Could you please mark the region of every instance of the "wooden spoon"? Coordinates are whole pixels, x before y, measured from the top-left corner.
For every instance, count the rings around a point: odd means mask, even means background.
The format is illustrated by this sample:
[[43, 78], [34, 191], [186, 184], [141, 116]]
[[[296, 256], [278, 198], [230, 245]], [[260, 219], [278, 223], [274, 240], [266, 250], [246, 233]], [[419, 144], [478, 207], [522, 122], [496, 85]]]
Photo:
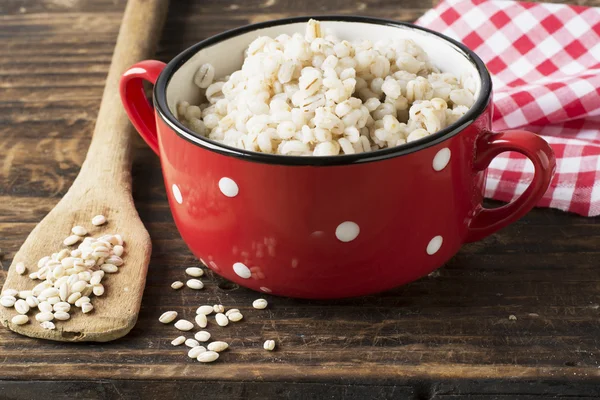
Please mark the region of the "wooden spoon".
[[[69, 235], [72, 227], [78, 225], [86, 227], [90, 235], [96, 237], [106, 233], [121, 234], [125, 241], [124, 264], [116, 274], [107, 274], [103, 282], [107, 290], [103, 296], [93, 298], [94, 311], [84, 315], [80, 309], [72, 310], [70, 321], [55, 321], [56, 330], [43, 329], [35, 319], [36, 309], [29, 311], [30, 322], [24, 325], [15, 325], [10, 320], [18, 313], [12, 308], [0, 307], [0, 322], [12, 330], [27, 336], [62, 341], [110, 341], [126, 335], [136, 323], [144, 288], [151, 251], [150, 237], [138, 215], [131, 194], [131, 151], [134, 132], [121, 103], [118, 90], [120, 76], [131, 65], [152, 55], [159, 38], [167, 11], [168, 0], [128, 0], [109, 71], [92, 141], [84, 163], [78, 176], [69, 190], [50, 213], [35, 227], [13, 259], [3, 289], [30, 290], [41, 281], [29, 279], [28, 274], [37, 270], [37, 263], [39, 259], [66, 247], [61, 243]], [[106, 216], [109, 222], [99, 228], [91, 225], [91, 218], [99, 214]], [[15, 265], [22, 261], [27, 268], [27, 273], [21, 276], [15, 270]]]

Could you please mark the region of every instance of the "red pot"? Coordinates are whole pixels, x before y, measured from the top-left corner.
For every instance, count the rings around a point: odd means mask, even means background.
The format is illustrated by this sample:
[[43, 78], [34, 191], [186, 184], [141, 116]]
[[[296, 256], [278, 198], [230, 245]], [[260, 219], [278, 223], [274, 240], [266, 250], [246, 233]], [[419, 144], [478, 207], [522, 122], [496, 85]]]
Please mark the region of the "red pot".
[[[399, 147], [361, 154], [326, 157], [301, 157], [261, 154], [229, 147], [201, 137], [183, 126], [174, 116], [175, 104], [179, 99], [194, 100], [192, 77], [199, 65], [210, 61], [221, 75], [240, 68], [244, 48], [259, 34], [273, 37], [282, 33], [301, 32], [308, 17], [281, 20], [242, 27], [205, 40], [184, 51], [167, 65], [157, 61], [143, 61], [131, 67], [121, 78], [121, 97], [130, 119], [146, 142], [160, 157], [170, 205], [178, 229], [193, 253], [218, 274], [248, 288], [273, 294], [306, 298], [335, 298], [368, 294], [392, 288], [426, 275], [448, 261], [464, 243], [478, 240], [519, 219], [535, 205], [547, 188], [555, 168], [555, 158], [548, 144], [534, 133], [522, 131], [491, 132], [491, 79], [482, 61], [463, 45], [437, 33], [408, 24], [367, 18], [334, 16], [317, 18], [343, 38], [377, 39], [392, 36], [411, 37], [424, 48], [438, 67], [457, 73], [470, 73], [477, 82], [478, 96], [471, 110], [457, 123], [435, 134]], [[486, 168], [494, 156], [506, 151], [516, 151], [528, 156], [535, 168], [535, 177], [527, 190], [516, 201], [495, 209], [482, 208]], [[143, 87], [144, 79], [154, 84], [154, 108], [146, 100]]]

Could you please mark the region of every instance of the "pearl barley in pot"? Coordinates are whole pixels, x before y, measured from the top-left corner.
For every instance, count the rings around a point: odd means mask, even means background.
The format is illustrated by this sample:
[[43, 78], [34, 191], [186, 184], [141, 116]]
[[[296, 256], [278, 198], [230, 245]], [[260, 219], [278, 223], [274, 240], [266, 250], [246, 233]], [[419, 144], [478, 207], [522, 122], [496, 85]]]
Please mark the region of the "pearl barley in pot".
[[[123, 75], [120, 92], [129, 117], [146, 142], [159, 155], [172, 214], [183, 239], [208, 268], [231, 281], [263, 293], [308, 298], [333, 298], [362, 295], [389, 289], [426, 275], [448, 261], [466, 243], [484, 238], [524, 215], [540, 198], [550, 183], [555, 164], [553, 152], [540, 137], [525, 131], [491, 132], [491, 79], [481, 60], [464, 46], [440, 34], [408, 24], [362, 17], [329, 16], [312, 18], [320, 21], [318, 28], [305, 17], [272, 21], [243, 27], [209, 38], [185, 50], [167, 65], [153, 60], [138, 63]], [[495, 156], [504, 151], [519, 151], [531, 159], [536, 174], [528, 190], [507, 206], [492, 210], [482, 207], [486, 168]], [[205, 90], [193, 83], [197, 72], [206, 63], [214, 67], [214, 80]], [[246, 68], [263, 75], [262, 80], [247, 76], [245, 86], [239, 88], [229, 82], [245, 77], [235, 73]], [[154, 83], [154, 110], [143, 95], [143, 79]], [[257, 55], [260, 68], [244, 62]], [[211, 74], [205, 74], [197, 78], [204, 87]], [[283, 52], [275, 62], [268, 57]], [[404, 43], [398, 49], [389, 43]], [[302, 68], [297, 67], [294, 60], [301, 60]], [[389, 44], [377, 44], [384, 37]], [[398, 135], [408, 143], [398, 143]]]
[[368, 40], [343, 40], [322, 30], [319, 21], [309, 20], [305, 34], [280, 35], [275, 38], [260, 36], [250, 43], [241, 69], [208, 85], [206, 79], [195, 79], [199, 76], [213, 78], [215, 69], [210, 63], [200, 66], [194, 80], [199, 89], [206, 88], [202, 94], [203, 102], [196, 106], [182, 100], [177, 107], [177, 115], [182, 123], [197, 133], [224, 144], [246, 150], [287, 155], [323, 155], [354, 154], [401, 145], [439, 131], [466, 113], [474, 101], [474, 93], [463, 87], [460, 78], [451, 73], [440, 73], [420, 46], [409, 38], [393, 38], [372, 42]]

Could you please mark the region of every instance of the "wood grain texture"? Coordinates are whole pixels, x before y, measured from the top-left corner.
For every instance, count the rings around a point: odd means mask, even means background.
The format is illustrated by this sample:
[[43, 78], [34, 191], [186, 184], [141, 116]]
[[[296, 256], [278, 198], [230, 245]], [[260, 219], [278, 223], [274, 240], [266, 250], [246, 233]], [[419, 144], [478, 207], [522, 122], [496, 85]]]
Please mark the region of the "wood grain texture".
[[[356, 400], [374, 399], [381, 400], [425, 399], [440, 400], [455, 400], [460, 399], [479, 400], [492, 398], [498, 400], [521, 400], [560, 399], [596, 400], [600, 394], [598, 388], [593, 385], [581, 383], [576, 390], [565, 385], [519, 380], [512, 380], [510, 389], [491, 389], [492, 380], [488, 379], [474, 384], [465, 381], [453, 383], [446, 381], [433, 384], [420, 384], [414, 385], [403, 383], [382, 384], [375, 386], [349, 383], [329, 384], [292, 382], [284, 389], [273, 382], [223, 382], [206, 380], [199, 384], [188, 381], [140, 381], [122, 380], [100, 381], [66, 381], [0, 382], [0, 392], [8, 392], [15, 398], [26, 398], [31, 392], [26, 386], [36, 386], [53, 399], [59, 400], [84, 399], [131, 399], [160, 400], [171, 398], [182, 400], [189, 400], [203, 398], [213, 400], [259, 400], [284, 398], [288, 400], [312, 400], [333, 399]], [[523, 394], [533, 385], [545, 391], [543, 397], [533, 394]]]
[[[136, 137], [132, 172], [135, 206], [152, 239], [153, 251], [138, 322], [130, 334], [115, 342], [102, 344], [62, 344], [26, 338], [0, 329], [0, 398], [102, 398], [146, 399], [179, 398], [243, 399], [276, 398], [303, 399], [339, 398], [424, 399], [525, 399], [568, 398], [595, 399], [600, 397], [600, 267], [600, 221], [545, 209], [534, 210], [522, 220], [483, 241], [466, 246], [438, 274], [382, 294], [355, 299], [321, 302], [268, 297], [271, 307], [261, 312], [249, 306], [258, 295], [208, 273], [205, 291], [170, 290], [170, 282], [185, 279], [184, 267], [199, 265], [180, 238], [169, 212], [158, 158]], [[6, 46], [0, 46], [0, 249], [4, 257], [0, 284], [19, 247], [36, 224], [69, 189], [86, 155], [125, 2], [112, 0], [46, 1], [23, 0], [1, 3], [0, 34]], [[258, 20], [312, 13], [353, 13], [412, 21], [431, 6], [431, 2], [414, 0], [328, 1], [176, 1], [171, 6], [157, 56], [165, 62], [193, 43], [218, 32]], [[243, 309], [244, 321], [224, 328], [210, 326], [213, 337], [231, 342], [231, 348], [214, 365], [202, 365], [186, 357], [186, 350], [169, 345], [179, 332], [156, 321], [161, 312], [173, 309], [191, 318], [197, 305], [219, 303]], [[264, 339], [276, 339], [280, 348], [269, 354], [259, 347]], [[577, 2], [600, 7], [600, 0]]]
[[[0, 308], [0, 322], [15, 332], [31, 337], [62, 341], [95, 341], [104, 342], [119, 338], [128, 333], [136, 323], [142, 297], [151, 250], [150, 237], [139, 217], [134, 205], [131, 190], [131, 156], [133, 131], [121, 104], [119, 94], [119, 80], [124, 71], [134, 63], [153, 55], [165, 18], [168, 2], [164, 0], [130, 0], [127, 4], [107, 78], [92, 140], [81, 170], [63, 198], [58, 203], [35, 227], [13, 259], [4, 283], [4, 289], [31, 290], [38, 282], [33, 281], [26, 275], [21, 276], [15, 269], [16, 263], [23, 263], [31, 273], [37, 270], [37, 260], [60, 250], [63, 238], [69, 235], [70, 228], [77, 225], [92, 226], [87, 232], [97, 237], [107, 233], [122, 235], [126, 240], [126, 266], [119, 269], [120, 273], [106, 276], [108, 295], [93, 298], [95, 310], [90, 316], [77, 311], [72, 312], [69, 321], [58, 322], [55, 330], [44, 329], [31, 315], [28, 324], [12, 324], [12, 319], [17, 313], [15, 309]], [[105, 215], [109, 222], [101, 227], [93, 227], [88, 221], [97, 214]]]

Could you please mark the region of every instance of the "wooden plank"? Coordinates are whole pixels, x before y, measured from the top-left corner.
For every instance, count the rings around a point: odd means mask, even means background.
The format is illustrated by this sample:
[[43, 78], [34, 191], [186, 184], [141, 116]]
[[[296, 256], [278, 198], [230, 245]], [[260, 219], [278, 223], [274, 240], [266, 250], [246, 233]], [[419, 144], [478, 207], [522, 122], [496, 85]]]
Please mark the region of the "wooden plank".
[[[0, 392], [5, 391], [16, 398], [24, 398], [34, 394], [43, 397], [51, 396], [54, 400], [71, 399], [75, 397], [82, 399], [144, 399], [149, 400], [171, 398], [184, 400], [202, 398], [214, 400], [241, 400], [285, 398], [291, 400], [317, 400], [327, 398], [343, 398], [347, 400], [361, 400], [375, 396], [379, 400], [394, 399], [417, 399], [414, 388], [408, 386], [396, 385], [376, 386], [343, 384], [295, 383], [291, 382], [283, 384], [268, 382], [248, 382], [244, 383], [204, 382], [200, 385], [191, 382], [179, 381], [164, 382], [160, 381], [147, 382], [118, 380], [120, 381], [89, 381], [81, 382], [59, 381], [37, 381], [26, 384], [22, 382], [0, 382]], [[30, 390], [32, 385], [36, 391]]]
[[384, 385], [358, 385], [348, 382], [340, 383], [254, 382], [230, 382], [206, 381], [201, 384], [185, 381], [171, 381], [149, 380], [141, 381], [113, 380], [59, 381], [36, 381], [26, 382], [4, 381], [0, 382], [0, 390], [12, 394], [13, 398], [25, 398], [34, 393], [40, 397], [51, 396], [55, 400], [70, 399], [76, 396], [80, 399], [138, 399], [157, 400], [167, 398], [187, 399], [208, 398], [215, 400], [246, 400], [278, 398], [305, 400], [316, 400], [326, 398], [343, 398], [349, 400], [360, 400], [368, 398], [417, 400], [424, 399], [440, 400], [463, 399], [538, 400], [542, 398], [596, 400], [600, 394], [596, 384], [579, 382], [576, 388], [553, 381], [523, 381], [513, 380], [510, 387], [502, 387], [492, 380], [466, 381], [459, 383], [443, 383], [439, 384], [423, 383], [412, 386], [398, 382], [394, 384]]
[[[207, 366], [191, 359], [185, 364], [177, 361], [180, 357], [161, 358], [162, 363], [158, 363], [157, 358], [145, 360], [151, 364], [130, 363], [125, 355], [119, 358], [125, 361], [97, 362], [92, 364], [32, 362], [26, 358], [28, 365], [7, 363], [2, 366], [11, 370], [10, 378], [4, 370], [0, 379], [5, 380], [70, 380], [77, 381], [91, 379], [159, 380], [164, 381], [179, 380], [204, 382], [208, 381], [233, 382], [265, 381], [270, 382], [338, 382], [342, 380], [358, 385], [362, 384], [385, 385], [409, 382], [425, 382], [434, 377], [435, 381], [446, 380], [452, 381], [489, 379], [491, 372], [495, 378], [503, 383], [499, 386], [508, 387], [511, 380], [535, 381], [545, 376], [574, 387], [586, 383], [600, 385], [598, 374], [582, 368], [544, 368], [540, 367], [516, 368], [509, 366], [499, 366], [492, 368], [446, 363], [442, 365], [433, 364], [409, 365], [392, 365], [387, 366], [376, 363], [357, 363], [356, 361], [320, 363], [316, 362], [302, 364], [296, 361], [296, 365], [275, 363], [262, 358], [261, 362], [241, 364], [238, 357], [227, 363], [223, 361]], [[71, 353], [65, 353], [62, 357], [70, 357]]]
[[[207, 398], [350, 398], [480, 399], [599, 398], [598, 358], [600, 269], [598, 269], [600, 229], [597, 219], [588, 219], [551, 210], [535, 210], [518, 223], [481, 242], [468, 245], [435, 275], [379, 295], [325, 302], [269, 297], [271, 308], [260, 313], [249, 306], [258, 295], [209, 273], [205, 291], [170, 290], [169, 283], [184, 278], [183, 268], [200, 265], [177, 234], [166, 200], [158, 158], [138, 139], [133, 171], [135, 204], [152, 237], [154, 247], [139, 322], [130, 335], [112, 344], [84, 346], [61, 345], [24, 338], [1, 329], [0, 333], [0, 393], [10, 393], [13, 398], [36, 398], [49, 395], [58, 399], [78, 395], [83, 398], [191, 398], [190, 391]], [[73, 180], [86, 154], [125, 1], [105, 0], [53, 1], [24, 0], [0, 5], [0, 85], [0, 264], [0, 283], [4, 281], [6, 266], [33, 226], [52, 208]], [[249, 0], [243, 2], [208, 0], [200, 2], [173, 2], [157, 57], [165, 62], [190, 45], [213, 34], [251, 22], [296, 15], [337, 13], [369, 15], [412, 22], [436, 1], [365, 0], [354, 3], [340, 1]], [[191, 319], [196, 306], [206, 303], [234, 306], [244, 311], [244, 322], [212, 330], [218, 338], [231, 341], [232, 347], [215, 365], [201, 365], [187, 358], [185, 348], [173, 348], [169, 342], [180, 333], [156, 321], [161, 312], [171, 308]], [[276, 338], [281, 348], [273, 354], [259, 348], [265, 338]], [[576, 4], [600, 6], [600, 0], [579, 0]]]
[[578, 382], [577, 388], [549, 380], [539, 381], [524, 381], [512, 380], [509, 386], [503, 387], [493, 380], [469, 381], [434, 384], [427, 382], [417, 384], [396, 382], [391, 384], [359, 385], [348, 382], [331, 383], [267, 382], [230, 382], [206, 381], [199, 384], [187, 381], [168, 381], [152, 380], [136, 381], [115, 379], [110, 381], [102, 380], [70, 381], [63, 380], [22, 382], [18, 381], [0, 381], [0, 392], [10, 393], [15, 398], [26, 398], [35, 393], [36, 398], [49, 397], [58, 400], [77, 398], [82, 399], [135, 399], [158, 400], [166, 398], [174, 398], [184, 400], [200, 398], [208, 398], [212, 400], [258, 400], [276, 398], [283, 398], [291, 400], [318, 400], [326, 398], [343, 398], [347, 400], [361, 400], [369, 398], [384, 400], [392, 399], [415, 400], [427, 399], [438, 400], [462, 399], [539, 400], [543, 398], [596, 400], [600, 394], [598, 386], [592, 383]]
[[[396, 0], [362, 0], [353, 4], [342, 0], [331, 0], [324, 2], [317, 0], [308, 0], [300, 2], [292, 0], [256, 0], [234, 1], [206, 0], [200, 3], [194, 1], [189, 4], [170, 6], [177, 9], [180, 16], [187, 16], [180, 10], [185, 10], [190, 14], [196, 15], [221, 16], [231, 14], [254, 15], [264, 12], [273, 12], [293, 14], [300, 13], [343, 13], [382, 13], [400, 8], [423, 11], [438, 3], [438, 0], [421, 1], [417, 0], [404, 0], [400, 7]], [[124, 7], [124, 0], [85, 0], [71, 1], [67, 0], [59, 1], [22, 0], [18, 2], [10, 2], [1, 9], [2, 13], [8, 15], [15, 15], [33, 13], [91, 12], [96, 13], [121, 12]], [[544, 0], [544, 2], [555, 3], [569, 3], [587, 6], [600, 6], [600, 0]], [[534, 2], [543, 0], [530, 0]]]

